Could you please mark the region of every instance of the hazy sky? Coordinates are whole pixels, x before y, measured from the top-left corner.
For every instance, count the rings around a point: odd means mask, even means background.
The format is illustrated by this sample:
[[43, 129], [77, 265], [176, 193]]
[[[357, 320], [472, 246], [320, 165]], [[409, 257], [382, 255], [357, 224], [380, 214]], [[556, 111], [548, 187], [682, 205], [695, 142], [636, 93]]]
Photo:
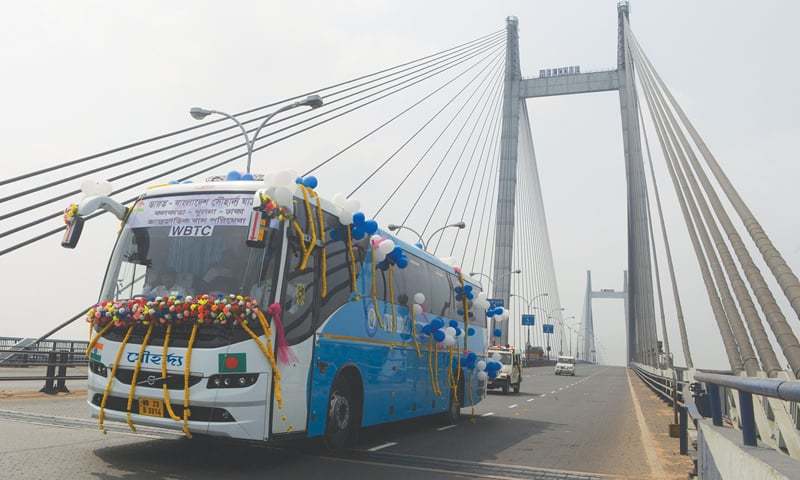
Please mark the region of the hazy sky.
[[[616, 65], [616, 1], [392, 2], [344, 0], [335, 2], [87, 2], [6, 2], [0, 20], [0, 91], [3, 177], [30, 171], [191, 124], [187, 109], [196, 104], [235, 112], [413, 59], [503, 28], [506, 15], [518, 15], [523, 76], [543, 68], [577, 64], [586, 70]], [[796, 63], [800, 4], [792, 1], [639, 1], [631, 2], [631, 25], [642, 45], [791, 266], [800, 267], [799, 221], [794, 209], [798, 173], [796, 141], [800, 136], [800, 94]], [[626, 261], [625, 191], [618, 95], [608, 93], [534, 100], [528, 103], [562, 304], [571, 314], [581, 315], [586, 269], [592, 269], [596, 288], [620, 288]], [[96, 300], [116, 226], [107, 219], [89, 224], [77, 251], [61, 250], [56, 237], [0, 258], [2, 314], [0, 335], [36, 336]], [[722, 349], [683, 222], [659, 154], [655, 157], [695, 361], [700, 366], [725, 367]], [[312, 165], [387, 116], [386, 108], [363, 112], [347, 122], [258, 153], [254, 160], [263, 170]], [[385, 157], [431, 111], [422, 109], [374, 142], [368, 142], [344, 162], [319, 174], [326, 194], [352, 187], [352, 176]], [[607, 360], [623, 362], [624, 340], [622, 305], [596, 302], [595, 329]], [[383, 216], [385, 223], [405, 214], [408, 203], [389, 206]], [[87, 333], [81, 322], [58, 336], [81, 338]], [[669, 307], [671, 344], [680, 347], [672, 311]], [[54, 194], [55, 188], [30, 197], [13, 207]], [[378, 198], [384, 185], [362, 193], [364, 199]], [[796, 316], [783, 309], [795, 329], [800, 329]], [[0, 196], [16, 191], [20, 185], [0, 188]]]

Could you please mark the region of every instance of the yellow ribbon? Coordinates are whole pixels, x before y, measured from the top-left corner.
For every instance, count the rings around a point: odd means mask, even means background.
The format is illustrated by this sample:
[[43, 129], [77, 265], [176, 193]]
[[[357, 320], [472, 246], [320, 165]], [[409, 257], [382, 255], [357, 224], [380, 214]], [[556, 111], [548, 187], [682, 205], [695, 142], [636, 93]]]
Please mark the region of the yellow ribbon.
[[113, 381], [116, 376], [117, 369], [123, 352], [127, 344], [133, 329], [133, 325], [130, 325], [117, 351], [110, 375], [102, 397], [98, 419], [100, 431], [106, 433], [104, 426], [105, 407], [106, 405], [108, 396], [110, 392]]
[[371, 249], [371, 270], [372, 274], [371, 283], [371, 294], [373, 302], [373, 306], [376, 317], [376, 322], [381, 328], [385, 328], [382, 316], [379, 310], [377, 296], [377, 277], [376, 254], [376, 250], [373, 246]]
[[324, 216], [319, 195], [315, 191], [311, 190], [311, 194], [315, 198], [316, 202], [320, 233], [320, 239], [322, 243], [321, 274], [321, 298], [327, 298], [327, 257], [326, 236]]
[[167, 384], [167, 360], [170, 336], [171, 336], [172, 325], [170, 323], [167, 327], [164, 340], [162, 355], [162, 365], [161, 369], [162, 377], [162, 387], [163, 397], [167, 411], [171, 419], [175, 421], [181, 421], [180, 417], [176, 415], [172, 407], [169, 391]]
[[415, 304], [412, 304], [410, 308], [411, 327], [412, 337], [414, 344], [418, 357], [421, 357], [421, 353], [419, 343], [417, 338], [416, 323], [416, 314], [414, 308]]
[[[84, 354], [88, 357], [90, 356], [90, 353], [99, 339], [110, 329], [114, 322], [110, 321], [90, 340], [90, 341]], [[90, 333], [92, 326], [90, 323]]]
[[300, 185], [300, 188], [303, 194], [305, 207], [307, 215], [307, 224], [310, 231], [311, 240], [307, 249], [304, 253], [299, 269], [301, 270], [305, 270], [311, 254], [315, 248], [317, 239], [316, 228], [311, 208], [308, 190], [305, 186]]
[[139, 373], [141, 368], [141, 362], [154, 326], [154, 322], [150, 322], [148, 328], [141, 344], [139, 352], [132, 377], [131, 378], [130, 386], [126, 409], [126, 420], [129, 427], [133, 432], [137, 432], [132, 421], [131, 412], [134, 397]]
[[[192, 437], [188, 424], [188, 421], [191, 414], [189, 407], [190, 400], [189, 385], [191, 358], [193, 347], [196, 339], [196, 335], [198, 327], [198, 323], [194, 323], [192, 329], [186, 351], [186, 362], [184, 366], [183, 418], [183, 432], [188, 438]], [[162, 361], [166, 361], [166, 359], [162, 359]]]
[[388, 283], [388, 287], [390, 299], [390, 304], [392, 316], [392, 331], [396, 333], [397, 331], [397, 318], [395, 302], [395, 298], [393, 282], [393, 269], [391, 265], [389, 265], [387, 277]]
[[345, 226], [347, 241], [347, 253], [350, 264], [350, 269], [351, 291], [356, 292], [356, 270], [355, 255], [353, 251], [352, 233], [349, 225]]

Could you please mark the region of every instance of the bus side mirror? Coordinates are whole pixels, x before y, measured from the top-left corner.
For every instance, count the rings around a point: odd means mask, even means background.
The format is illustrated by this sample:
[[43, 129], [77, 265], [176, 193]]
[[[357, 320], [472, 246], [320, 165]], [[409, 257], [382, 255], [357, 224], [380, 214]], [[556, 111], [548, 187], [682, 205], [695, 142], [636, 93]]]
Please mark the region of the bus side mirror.
[[64, 248], [74, 249], [77, 244], [82, 232], [83, 227], [85, 220], [80, 216], [76, 214], [67, 222], [65, 232], [60, 245]]

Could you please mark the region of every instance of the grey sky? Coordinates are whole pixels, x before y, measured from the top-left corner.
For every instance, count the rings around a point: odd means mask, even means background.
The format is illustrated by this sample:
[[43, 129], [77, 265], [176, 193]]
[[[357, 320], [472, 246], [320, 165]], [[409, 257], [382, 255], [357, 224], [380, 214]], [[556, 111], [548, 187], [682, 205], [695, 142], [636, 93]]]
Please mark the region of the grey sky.
[[[408, 60], [502, 29], [506, 15], [519, 16], [523, 76], [547, 67], [578, 64], [585, 70], [616, 65], [616, 1], [384, 2], [343, 0], [336, 2], [243, 2], [230, 5], [217, 2], [7, 2], [0, 23], [0, 89], [3, 177], [58, 163], [192, 123], [187, 109], [196, 104], [235, 112]], [[796, 159], [796, 139], [800, 137], [800, 95], [796, 63], [798, 2], [632, 1], [631, 24], [642, 45], [792, 267], [800, 267], [799, 221], [792, 207], [800, 167]], [[624, 169], [617, 93], [551, 98], [528, 102], [562, 305], [580, 317], [586, 269], [592, 268], [596, 288], [620, 288], [626, 260]], [[56, 237], [0, 259], [3, 314], [0, 335], [37, 335], [96, 299], [102, 274], [114, 238], [115, 224], [108, 219], [90, 224], [77, 251], [62, 251]], [[695, 261], [660, 155], [655, 155], [696, 364], [721, 368], [726, 365]], [[386, 116], [382, 109], [357, 114], [352, 121], [256, 155], [256, 170], [311, 165]], [[327, 195], [352, 186], [352, 172], [367, 168], [397, 145], [430, 110], [423, 110], [350, 156], [346, 167], [327, 169], [319, 177]], [[622, 363], [624, 340], [622, 306], [598, 302], [595, 312], [596, 331], [609, 360]], [[381, 219], [387, 223], [406, 212], [402, 205], [391, 205]], [[66, 330], [64, 336], [85, 337], [85, 323]], [[364, 200], [379, 198], [381, 186], [361, 193]], [[678, 347], [677, 330], [671, 321], [671, 340]], [[784, 309], [795, 329], [800, 327], [795, 316]], [[0, 186], [1, 195], [15, 190]]]

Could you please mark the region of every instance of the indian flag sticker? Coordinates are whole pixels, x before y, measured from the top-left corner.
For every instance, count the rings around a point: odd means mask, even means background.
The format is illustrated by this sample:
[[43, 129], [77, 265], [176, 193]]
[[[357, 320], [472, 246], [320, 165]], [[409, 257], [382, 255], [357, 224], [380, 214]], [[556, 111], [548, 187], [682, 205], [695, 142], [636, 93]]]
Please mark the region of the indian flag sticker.
[[90, 356], [91, 360], [99, 362], [101, 362], [101, 359], [102, 351], [104, 347], [102, 343], [98, 342], [96, 342], [93, 349], [90, 354]]
[[245, 372], [247, 371], [246, 364], [246, 353], [230, 353], [228, 354], [219, 354], [218, 357], [219, 373], [234, 373]]

